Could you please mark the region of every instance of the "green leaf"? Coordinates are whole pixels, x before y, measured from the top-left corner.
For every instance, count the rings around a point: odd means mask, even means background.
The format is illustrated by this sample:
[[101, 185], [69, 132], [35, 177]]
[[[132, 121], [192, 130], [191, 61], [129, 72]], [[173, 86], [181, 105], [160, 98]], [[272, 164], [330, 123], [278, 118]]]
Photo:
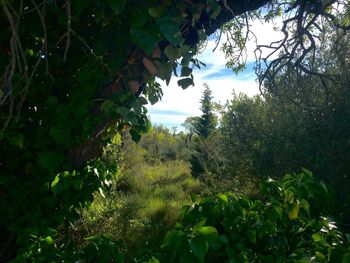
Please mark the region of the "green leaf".
[[39, 164], [43, 167], [52, 172], [54, 171], [60, 166], [64, 159], [64, 155], [62, 152], [56, 151], [44, 151], [46, 152], [42, 152], [38, 153], [37, 160], [38, 164]]
[[150, 16], [154, 18], [158, 18], [164, 13], [165, 7], [163, 6], [159, 6], [157, 7], [153, 7], [148, 9], [148, 12]]
[[51, 187], [52, 188], [53, 188], [59, 183], [60, 179], [59, 175], [56, 175], [55, 179], [54, 180], [53, 182], [52, 180]]
[[216, 19], [219, 14], [220, 14], [221, 10], [222, 10], [220, 5], [214, 2], [210, 2], [212, 3], [212, 8], [210, 16], [211, 19]]
[[310, 205], [308, 201], [304, 199], [302, 199], [301, 202], [301, 206], [308, 214], [310, 211]]
[[324, 262], [324, 263], [328, 262], [325, 256], [321, 253], [317, 251], [316, 251], [315, 255], [316, 257], [319, 261], [317, 262]]
[[192, 69], [188, 67], [182, 67], [181, 70], [181, 77], [185, 77], [190, 75], [191, 73], [192, 75]]
[[170, 230], [166, 235], [164, 239], [164, 245], [165, 245], [173, 249], [175, 249], [179, 247], [186, 239], [186, 234], [183, 232], [179, 230]]
[[299, 204], [293, 204], [292, 209], [289, 211], [288, 216], [290, 220], [293, 220], [297, 218], [298, 216], [298, 214], [300, 206]]
[[138, 132], [132, 129], [129, 131], [129, 132], [131, 136], [133, 141], [138, 142], [139, 142], [141, 138], [141, 134]]
[[164, 49], [164, 53], [168, 58], [170, 61], [174, 61], [179, 58], [181, 57], [181, 50], [180, 48], [176, 48], [170, 45], [168, 46]]
[[194, 255], [195, 255], [200, 262], [204, 262], [205, 256], [208, 251], [209, 245], [207, 241], [203, 237], [197, 236], [190, 241], [190, 246]]
[[69, 138], [69, 130], [67, 129], [60, 128], [56, 127], [52, 127], [49, 133], [51, 137], [52, 137], [56, 144], [62, 145], [63, 144], [67, 143], [67, 142]]
[[185, 89], [189, 87], [190, 85], [194, 86], [194, 82], [193, 82], [192, 78], [186, 78], [178, 80], [177, 84], [183, 88], [181, 89]]
[[228, 197], [224, 194], [217, 194], [217, 198], [224, 202], [224, 203], [228, 203]]
[[315, 243], [318, 242], [322, 240], [322, 235], [319, 233], [314, 233], [312, 236], [312, 238]]
[[158, 95], [157, 97], [155, 94], [149, 94], [148, 98], [151, 104], [152, 105], [153, 105], [159, 101]]
[[207, 240], [211, 248], [215, 249], [219, 249], [224, 243], [223, 242], [219, 236], [217, 231], [215, 227], [211, 226], [204, 226], [200, 228], [199, 228], [198, 232], [200, 236], [201, 236]]
[[135, 43], [149, 54], [153, 51], [153, 50], [158, 44], [161, 39], [161, 36], [157, 28], [154, 24], [147, 26], [147, 30], [145, 30], [145, 26], [143, 25], [136, 25], [131, 28], [130, 32], [131, 38], [133, 41]]
[[165, 16], [161, 16], [160, 18], [156, 19], [156, 22], [160, 31], [169, 42], [174, 46], [181, 44], [182, 44], [183, 41], [181, 33], [179, 29], [179, 24], [172, 20], [172, 18], [169, 14]]
[[54, 242], [51, 236], [48, 236], [43, 240], [45, 244], [46, 243], [48, 245], [53, 245], [54, 243]]
[[193, 227], [193, 231], [195, 232], [199, 230], [201, 228], [206, 224], [206, 218], [205, 218], [199, 222]]
[[328, 190], [326, 184], [322, 181], [320, 181], [320, 184], [323, 189], [327, 194], [328, 192]]
[[16, 134], [16, 135], [9, 138], [9, 140], [11, 144], [20, 148], [23, 149], [24, 139], [25, 141], [25, 136], [22, 134]]
[[212, 236], [214, 235], [218, 237], [218, 233], [215, 227], [211, 226], [204, 226], [200, 228], [199, 229], [198, 231], [201, 235], [206, 236]]
[[250, 229], [252, 228], [248, 229], [248, 233], [247, 237], [248, 235], [248, 240], [255, 244], [256, 244], [257, 234], [256, 230], [254, 229]]
[[106, 1], [109, 7], [113, 10], [115, 14], [117, 14], [121, 13], [121, 12], [124, 8], [127, 2], [127, 0], [108, 0]]

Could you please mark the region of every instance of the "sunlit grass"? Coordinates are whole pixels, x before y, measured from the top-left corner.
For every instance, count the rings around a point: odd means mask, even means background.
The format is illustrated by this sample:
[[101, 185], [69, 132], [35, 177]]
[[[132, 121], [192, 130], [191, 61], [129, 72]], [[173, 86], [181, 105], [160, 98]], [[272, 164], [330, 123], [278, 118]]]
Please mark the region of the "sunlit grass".
[[193, 179], [190, 173], [190, 168], [187, 163], [180, 161], [170, 161], [162, 163], [160, 162], [152, 165], [145, 163], [134, 168], [125, 170], [120, 178], [114, 185], [110, 192], [106, 192], [106, 199], [97, 193], [93, 202], [88, 210], [84, 211], [84, 216], [83, 220], [85, 228], [89, 229], [89, 234], [110, 233], [115, 240], [123, 240], [127, 247], [130, 255], [135, 255], [145, 248], [145, 243], [161, 243], [164, 233], [174, 226], [179, 217], [182, 206], [189, 203], [191, 193], [197, 194], [201, 191], [201, 186], [198, 180]]

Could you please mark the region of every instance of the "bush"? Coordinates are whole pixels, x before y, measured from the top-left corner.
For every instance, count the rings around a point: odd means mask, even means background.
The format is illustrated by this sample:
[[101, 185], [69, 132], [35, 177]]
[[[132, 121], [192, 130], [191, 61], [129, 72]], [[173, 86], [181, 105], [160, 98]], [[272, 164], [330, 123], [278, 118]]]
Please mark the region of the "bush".
[[[261, 198], [253, 200], [243, 195], [230, 193], [218, 195], [198, 201], [183, 207], [181, 219], [174, 229], [168, 232], [164, 240], [162, 252], [157, 255], [161, 262], [343, 262], [348, 262], [349, 256], [343, 249], [346, 242], [344, 236], [339, 230], [332, 218], [327, 215], [327, 205], [332, 201], [328, 199], [329, 190], [323, 182], [316, 180], [308, 170], [304, 170], [299, 174], [286, 175], [281, 181], [268, 180], [261, 185]], [[343, 261], [341, 258], [344, 253]]]

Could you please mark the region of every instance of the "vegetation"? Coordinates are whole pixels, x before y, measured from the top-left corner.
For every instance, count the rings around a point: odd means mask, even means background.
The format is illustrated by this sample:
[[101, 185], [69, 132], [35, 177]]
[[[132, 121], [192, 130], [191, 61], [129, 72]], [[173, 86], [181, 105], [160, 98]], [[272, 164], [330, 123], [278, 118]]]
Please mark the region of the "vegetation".
[[217, 123], [217, 119], [215, 115], [213, 110], [212, 93], [208, 85], [205, 83], [205, 87], [201, 101], [201, 106], [202, 116], [190, 119], [187, 122], [187, 127], [190, 131], [189, 137], [191, 141], [193, 136], [192, 150], [190, 164], [191, 162], [191, 172], [194, 177], [199, 177], [203, 175], [207, 169], [206, 166], [208, 166], [210, 162], [210, 154], [208, 150], [206, 150], [210, 148], [207, 145], [210, 136], [212, 136], [215, 131]]
[[[192, 178], [187, 159], [183, 159], [185, 147], [182, 147], [183, 141], [180, 134], [171, 134], [169, 130], [160, 126], [155, 126], [150, 132], [143, 136], [138, 144], [134, 143], [125, 133], [124, 144], [121, 151], [125, 162], [125, 167], [121, 174], [104, 196], [97, 193], [89, 209], [85, 210], [79, 224], [79, 232], [89, 236], [109, 233], [114, 241], [123, 241], [128, 258], [140, 256], [144, 253], [148, 253], [161, 245], [163, 235], [174, 226], [179, 217], [182, 206], [190, 203], [190, 194], [200, 194], [201, 188], [199, 181]], [[130, 162], [135, 164], [129, 166]]]
[[313, 204], [318, 202], [321, 197], [325, 203], [324, 195], [328, 195], [327, 189], [324, 184], [314, 179], [309, 171], [305, 170], [299, 174], [286, 175], [281, 181], [275, 181], [270, 179], [261, 185], [261, 192], [262, 196], [260, 200], [252, 200], [243, 195], [235, 194], [220, 194], [215, 197], [207, 198], [196, 202], [191, 206], [187, 206], [183, 208], [181, 220], [174, 230], [168, 232], [164, 240], [163, 253], [160, 258], [168, 262], [314, 262], [348, 262], [350, 254], [343, 247], [344, 237], [331, 219], [320, 215], [327, 214], [326, 210], [321, 208], [317, 209]]
[[[285, 170], [298, 169], [302, 162], [333, 184], [343, 201], [348, 194], [346, 187], [348, 167], [348, 116], [346, 95], [349, 84], [347, 38], [349, 6], [347, 1], [262, 0], [242, 1], [225, 0], [175, 1], [108, 0], [104, 1], [80, 0], [0, 0], [0, 130], [0, 211], [6, 211], [0, 220], [0, 261], [9, 262], [122, 262], [134, 257], [141, 261], [154, 261], [171, 256], [176, 260], [182, 251], [186, 251], [184, 259], [202, 261], [220, 258], [247, 261], [269, 260], [267, 252], [279, 259], [292, 258], [325, 261], [348, 260], [347, 242], [341, 233], [332, 231], [329, 221], [318, 216], [329, 216], [322, 209], [308, 215], [306, 202], [317, 207], [295, 189], [288, 194], [274, 195], [270, 201], [250, 201], [245, 197], [221, 197], [223, 210], [246, 201], [250, 222], [280, 227], [269, 234], [280, 233], [287, 240], [281, 245], [286, 255], [275, 255], [275, 245], [260, 247], [254, 245], [254, 230], [248, 230], [243, 220], [241, 235], [252, 236], [239, 248], [246, 257], [240, 258], [230, 254], [232, 243], [238, 238], [227, 233], [227, 243], [214, 244], [218, 234], [228, 231], [219, 227], [226, 215], [215, 215], [217, 199], [209, 200], [208, 224], [202, 223], [205, 238], [196, 236], [199, 232], [189, 233], [191, 251], [183, 243], [182, 235], [174, 240], [180, 244], [178, 250], [166, 252], [168, 242], [173, 240], [168, 234], [162, 250], [158, 247], [161, 233], [171, 228], [180, 212], [173, 211], [188, 201], [189, 191], [199, 192], [199, 183], [189, 176], [188, 155], [181, 140], [185, 135], [176, 136], [159, 128], [137, 146], [119, 135], [127, 130], [134, 141], [140, 141], [141, 135], [151, 128], [145, 105], [159, 100], [163, 94], [157, 77], [168, 83], [173, 75], [179, 75], [178, 85], [185, 89], [194, 84], [193, 69], [204, 65], [195, 58], [209, 35], [217, 32], [216, 41], [226, 38], [223, 48], [227, 58], [227, 65], [237, 71], [244, 67], [244, 53], [252, 19], [268, 20], [284, 14], [282, 30], [286, 39], [269, 47], [274, 55], [284, 51], [275, 59], [263, 57], [256, 69], [267, 92], [258, 109], [272, 108], [276, 117], [281, 105], [296, 116], [301, 116], [299, 134], [291, 147], [283, 148], [281, 141], [267, 143], [248, 128], [259, 130], [265, 123], [266, 135], [285, 135], [278, 126], [273, 126], [275, 134], [268, 129], [268, 121], [258, 125], [254, 118], [261, 115], [247, 104], [232, 105], [227, 114], [234, 113], [233, 124], [224, 115], [221, 130], [214, 136], [206, 138], [205, 149], [213, 149], [208, 164], [201, 176], [205, 185], [203, 194], [217, 185], [229, 186], [240, 174], [260, 180], [260, 175], [280, 176]], [[212, 147], [228, 135], [230, 146], [245, 146], [241, 163], [235, 147], [229, 147], [226, 155]], [[273, 203], [286, 210], [265, 222], [265, 213]], [[153, 240], [149, 249], [135, 233], [144, 234], [149, 228], [156, 229], [149, 238]], [[186, 226], [187, 213], [191, 219], [191, 210], [184, 208], [178, 227]], [[305, 232], [295, 232], [293, 226], [308, 225], [310, 220], [316, 224]], [[287, 130], [294, 126], [280, 116], [281, 122]], [[342, 221], [341, 211], [329, 211]], [[230, 135], [231, 128], [243, 131], [238, 138], [236, 132]], [[321, 224], [328, 225], [327, 234], [322, 234]], [[152, 206], [141, 206], [141, 199], [149, 201]], [[299, 188], [309, 183], [295, 179]], [[298, 245], [293, 241], [296, 237], [305, 239]], [[293, 195], [297, 196], [290, 204], [286, 200]], [[101, 199], [109, 193], [115, 199]], [[121, 236], [109, 236], [103, 230]], [[257, 241], [265, 236], [257, 232]], [[203, 209], [195, 203], [194, 211]], [[324, 131], [320, 145], [316, 142]], [[108, 222], [111, 217], [119, 226]], [[341, 129], [332, 131], [335, 123]], [[292, 96], [293, 104], [285, 103]], [[203, 104], [203, 113], [210, 109]], [[192, 219], [187, 224], [199, 224]], [[294, 136], [287, 134], [291, 142]], [[129, 224], [132, 219], [137, 226]], [[295, 102], [303, 107], [294, 107]], [[277, 151], [270, 155], [271, 148]], [[243, 111], [236, 116], [237, 109]], [[250, 137], [241, 136], [246, 132]]]

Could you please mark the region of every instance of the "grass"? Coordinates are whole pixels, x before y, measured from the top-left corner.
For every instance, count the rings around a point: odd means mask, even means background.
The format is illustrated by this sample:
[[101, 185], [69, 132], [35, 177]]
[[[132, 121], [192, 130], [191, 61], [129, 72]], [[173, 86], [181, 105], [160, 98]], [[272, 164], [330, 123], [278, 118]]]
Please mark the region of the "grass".
[[121, 240], [124, 242], [129, 258], [136, 257], [151, 247], [156, 247], [160, 244], [165, 233], [173, 227], [178, 219], [182, 206], [190, 202], [190, 193], [199, 194], [201, 190], [201, 186], [198, 180], [193, 179], [190, 173], [190, 169], [189, 164], [181, 161], [170, 161], [162, 163], [160, 162], [152, 165], [144, 163], [124, 171], [120, 179], [114, 185], [110, 191], [106, 193], [106, 199], [96, 193], [94, 201], [89, 208], [83, 212], [83, 217], [80, 227], [86, 229], [87, 235], [92, 235], [106, 233], [110, 234], [114, 240]]

